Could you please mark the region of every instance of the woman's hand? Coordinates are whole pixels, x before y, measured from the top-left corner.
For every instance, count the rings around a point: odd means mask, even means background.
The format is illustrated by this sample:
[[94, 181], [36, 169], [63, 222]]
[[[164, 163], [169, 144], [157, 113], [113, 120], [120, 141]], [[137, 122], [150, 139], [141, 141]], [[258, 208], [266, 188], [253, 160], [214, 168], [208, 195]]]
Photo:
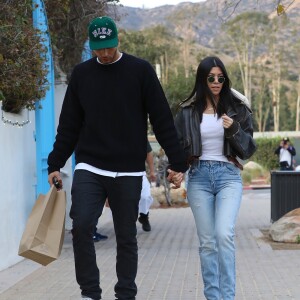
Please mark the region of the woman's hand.
[[175, 186], [171, 188], [175, 189], [180, 188], [181, 184], [181, 183], [183, 180], [183, 173], [179, 172], [176, 172], [170, 169], [167, 170], [169, 174], [167, 178], [167, 180], [175, 185]]
[[228, 128], [233, 124], [233, 119], [229, 117], [225, 114], [223, 114], [221, 118], [222, 118], [223, 122], [223, 127], [227, 129]]

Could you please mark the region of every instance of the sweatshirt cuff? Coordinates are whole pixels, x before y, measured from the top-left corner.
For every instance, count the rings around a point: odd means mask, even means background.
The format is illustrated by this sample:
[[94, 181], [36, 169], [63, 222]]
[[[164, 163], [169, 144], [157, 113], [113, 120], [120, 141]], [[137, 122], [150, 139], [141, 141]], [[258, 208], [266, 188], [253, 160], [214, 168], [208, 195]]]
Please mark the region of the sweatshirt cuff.
[[173, 164], [169, 165], [169, 167], [168, 168], [172, 170], [172, 171], [185, 173], [188, 169], [188, 168], [187, 164], [183, 163], [176, 163], [178, 164]]
[[55, 166], [48, 166], [48, 175], [56, 171], [60, 172], [60, 168]]

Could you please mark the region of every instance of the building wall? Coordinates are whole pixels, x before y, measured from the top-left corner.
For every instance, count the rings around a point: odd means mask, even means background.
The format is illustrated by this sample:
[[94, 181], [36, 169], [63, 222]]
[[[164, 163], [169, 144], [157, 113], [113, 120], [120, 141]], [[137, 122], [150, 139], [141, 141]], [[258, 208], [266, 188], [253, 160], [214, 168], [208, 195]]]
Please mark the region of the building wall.
[[[0, 191], [0, 211], [1, 215], [0, 222], [0, 271], [9, 267], [24, 259], [18, 254], [19, 243], [29, 215], [37, 197], [36, 192], [36, 186], [37, 182], [36, 173], [36, 145], [34, 136], [35, 130], [35, 111], [29, 112], [30, 123], [21, 127], [4, 124], [0, 119], [0, 135], [1, 139], [0, 148], [0, 168], [1, 172]], [[70, 193], [72, 177], [72, 161], [70, 158], [62, 170], [62, 177], [67, 196], [66, 225], [67, 230], [71, 229], [71, 221], [69, 217], [70, 201]], [[64, 95], [66, 89], [66, 85], [62, 83], [55, 86], [55, 126], [57, 127], [58, 120]], [[24, 116], [20, 117], [12, 114], [3, 113], [4, 117], [9, 120], [22, 122], [22, 120], [27, 119], [27, 110], [23, 111]]]
[[[28, 216], [35, 201], [36, 195], [36, 158], [34, 134], [35, 126], [35, 113], [30, 111], [29, 115], [30, 123], [20, 128], [11, 125], [5, 124], [0, 120], [0, 135], [1, 139], [0, 148], [0, 168], [1, 172], [0, 195], [0, 211], [1, 215], [0, 222], [0, 271], [18, 262], [24, 258], [18, 256], [18, 250], [19, 244]], [[17, 117], [13, 114], [3, 113], [4, 117], [9, 120], [17, 120], [20, 122], [27, 117], [27, 110], [24, 117]]]

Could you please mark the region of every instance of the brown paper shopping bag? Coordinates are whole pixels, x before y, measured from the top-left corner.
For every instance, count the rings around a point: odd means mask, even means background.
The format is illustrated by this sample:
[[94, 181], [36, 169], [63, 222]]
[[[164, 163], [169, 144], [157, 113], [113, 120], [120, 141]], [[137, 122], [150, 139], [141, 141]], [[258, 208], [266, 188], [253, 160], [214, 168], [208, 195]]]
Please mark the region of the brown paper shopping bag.
[[58, 191], [53, 185], [46, 195], [39, 195], [29, 217], [19, 245], [19, 255], [32, 260], [45, 266], [59, 257], [62, 247], [64, 238], [65, 224], [66, 196], [65, 191]]

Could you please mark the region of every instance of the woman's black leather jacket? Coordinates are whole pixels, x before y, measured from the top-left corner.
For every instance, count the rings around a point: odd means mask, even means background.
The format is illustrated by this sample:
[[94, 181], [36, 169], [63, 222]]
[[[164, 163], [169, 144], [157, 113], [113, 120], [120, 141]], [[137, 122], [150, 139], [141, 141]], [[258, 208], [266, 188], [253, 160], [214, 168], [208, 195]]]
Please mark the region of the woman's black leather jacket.
[[[251, 109], [246, 104], [247, 98], [233, 90], [235, 108], [229, 108], [227, 115], [234, 120], [232, 125], [228, 129], [224, 129], [224, 145], [223, 154], [227, 157], [229, 161], [233, 161], [238, 167], [242, 169], [242, 165], [237, 161], [236, 157], [237, 157], [243, 160], [250, 158], [254, 153], [256, 149], [256, 145], [253, 136], [252, 113]], [[175, 124], [180, 142], [184, 149], [188, 163], [191, 164], [193, 160], [198, 159], [202, 154], [202, 149], [199, 114], [194, 105], [194, 98], [190, 101], [186, 102], [181, 105], [181, 108], [175, 119]]]

